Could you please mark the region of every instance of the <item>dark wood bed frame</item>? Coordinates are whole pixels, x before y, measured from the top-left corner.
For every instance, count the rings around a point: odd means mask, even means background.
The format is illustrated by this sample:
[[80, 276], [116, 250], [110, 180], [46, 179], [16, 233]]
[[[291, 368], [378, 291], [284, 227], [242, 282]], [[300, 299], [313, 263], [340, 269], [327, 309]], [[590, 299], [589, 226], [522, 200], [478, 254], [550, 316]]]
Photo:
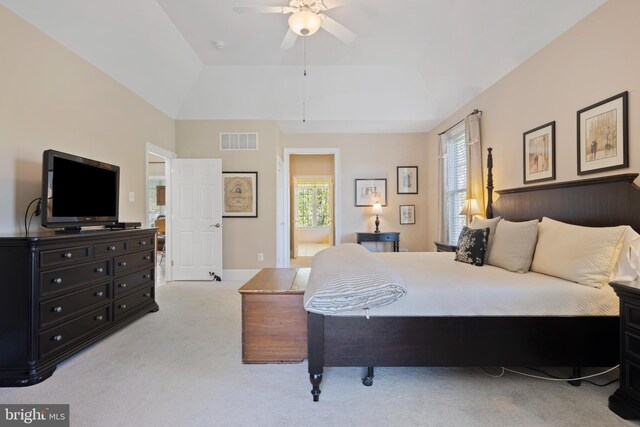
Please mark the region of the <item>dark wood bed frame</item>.
[[[371, 384], [374, 366], [395, 367], [423, 366], [440, 367], [497, 367], [501, 366], [572, 367], [576, 373], [579, 367], [613, 366], [619, 364], [619, 316], [543, 317], [539, 316], [406, 317], [327, 316], [314, 313], [308, 313], [308, 370], [312, 387], [313, 400], [318, 401], [324, 367], [368, 367], [368, 373], [363, 382], [366, 386]], [[609, 226], [627, 224], [640, 232], [640, 189], [632, 183], [639, 174], [627, 174], [545, 185], [539, 185], [499, 191], [500, 198], [493, 204], [492, 153], [489, 147], [487, 163], [488, 204], [486, 212], [488, 218], [499, 216], [512, 221], [539, 219], [545, 216], [573, 224], [589, 226]]]

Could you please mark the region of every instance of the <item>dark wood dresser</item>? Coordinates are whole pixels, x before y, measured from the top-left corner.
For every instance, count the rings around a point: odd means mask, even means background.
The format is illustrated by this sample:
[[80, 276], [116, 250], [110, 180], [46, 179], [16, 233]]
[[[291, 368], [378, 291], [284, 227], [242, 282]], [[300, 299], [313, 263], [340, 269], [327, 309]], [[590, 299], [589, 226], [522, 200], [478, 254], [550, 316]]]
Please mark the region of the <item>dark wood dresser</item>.
[[400, 232], [381, 232], [377, 233], [373, 232], [356, 232], [356, 243], [360, 244], [363, 242], [393, 242], [393, 252], [399, 252]]
[[149, 312], [158, 310], [154, 295], [155, 229], [133, 229], [129, 230], [91, 230], [73, 233], [46, 233], [25, 237], [0, 237], [0, 336], [0, 386], [24, 386], [38, 383], [52, 375], [58, 363], [139, 318]]

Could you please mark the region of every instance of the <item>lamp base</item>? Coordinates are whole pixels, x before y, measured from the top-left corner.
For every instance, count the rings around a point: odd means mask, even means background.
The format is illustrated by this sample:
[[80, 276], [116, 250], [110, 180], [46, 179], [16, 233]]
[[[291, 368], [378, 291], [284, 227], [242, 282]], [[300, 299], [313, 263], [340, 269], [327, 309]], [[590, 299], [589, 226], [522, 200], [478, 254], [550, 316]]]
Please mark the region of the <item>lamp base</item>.
[[375, 224], [376, 228], [374, 232], [375, 233], [380, 233], [379, 226], [380, 224], [379, 217], [377, 214], [376, 217]]

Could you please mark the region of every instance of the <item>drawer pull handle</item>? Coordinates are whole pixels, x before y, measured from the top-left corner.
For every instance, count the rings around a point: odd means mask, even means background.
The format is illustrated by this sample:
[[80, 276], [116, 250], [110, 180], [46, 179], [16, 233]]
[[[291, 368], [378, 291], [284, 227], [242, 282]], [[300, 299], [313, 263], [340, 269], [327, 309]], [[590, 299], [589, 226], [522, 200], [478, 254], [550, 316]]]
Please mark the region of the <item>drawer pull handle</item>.
[[58, 306], [53, 308], [53, 311], [57, 313], [61, 313], [63, 310], [64, 309], [60, 306]]
[[145, 297], [150, 297], [150, 293], [146, 293], [142, 295]]
[[143, 278], [147, 279], [150, 278], [150, 274], [145, 274], [144, 273]]
[[122, 262], [120, 262], [120, 266], [126, 267], [127, 265], [128, 264], [124, 261]]
[[125, 309], [127, 308], [126, 304], [123, 304], [118, 307], [121, 309]]
[[64, 253], [63, 257], [68, 259], [72, 258], [72, 254], [71, 252], [67, 252], [65, 253]]
[[114, 251], [116, 250], [116, 246], [109, 246], [107, 249], [110, 251]]
[[52, 337], [53, 341], [60, 342], [62, 339], [62, 335], [56, 335]]
[[141, 245], [145, 245], [148, 243], [145, 241], [140, 241], [139, 244]]
[[101, 291], [97, 291], [95, 295], [99, 297], [101, 297], [105, 294]]
[[127, 286], [127, 284], [125, 283], [121, 283], [119, 286], [122, 288], [126, 288]]
[[61, 284], [62, 282], [62, 278], [61, 278], [57, 277], [59, 278], [55, 278], [51, 281], [55, 284]]
[[145, 260], [149, 260], [152, 258], [148, 255], [144, 257]]
[[98, 315], [95, 319], [95, 320], [100, 321], [104, 320], [103, 319], [103, 316], [102, 315]]
[[96, 269], [97, 274], [98, 273], [101, 273], [105, 270], [101, 267], [100, 267]]

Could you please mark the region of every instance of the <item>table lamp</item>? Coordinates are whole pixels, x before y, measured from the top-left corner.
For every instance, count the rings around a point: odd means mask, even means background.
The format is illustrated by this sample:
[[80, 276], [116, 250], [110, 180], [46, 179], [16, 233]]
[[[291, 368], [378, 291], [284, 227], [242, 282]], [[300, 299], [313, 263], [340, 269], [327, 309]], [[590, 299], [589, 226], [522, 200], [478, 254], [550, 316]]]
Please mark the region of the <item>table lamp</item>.
[[376, 225], [375, 233], [380, 233], [379, 226], [380, 222], [379, 219], [379, 215], [383, 215], [383, 212], [382, 207], [380, 203], [377, 202], [373, 204], [372, 213], [376, 215], [375, 225]]
[[466, 199], [463, 207], [459, 214], [460, 215], [465, 215], [467, 218], [467, 225], [473, 217], [473, 216], [483, 214], [479, 207], [476, 199]]

